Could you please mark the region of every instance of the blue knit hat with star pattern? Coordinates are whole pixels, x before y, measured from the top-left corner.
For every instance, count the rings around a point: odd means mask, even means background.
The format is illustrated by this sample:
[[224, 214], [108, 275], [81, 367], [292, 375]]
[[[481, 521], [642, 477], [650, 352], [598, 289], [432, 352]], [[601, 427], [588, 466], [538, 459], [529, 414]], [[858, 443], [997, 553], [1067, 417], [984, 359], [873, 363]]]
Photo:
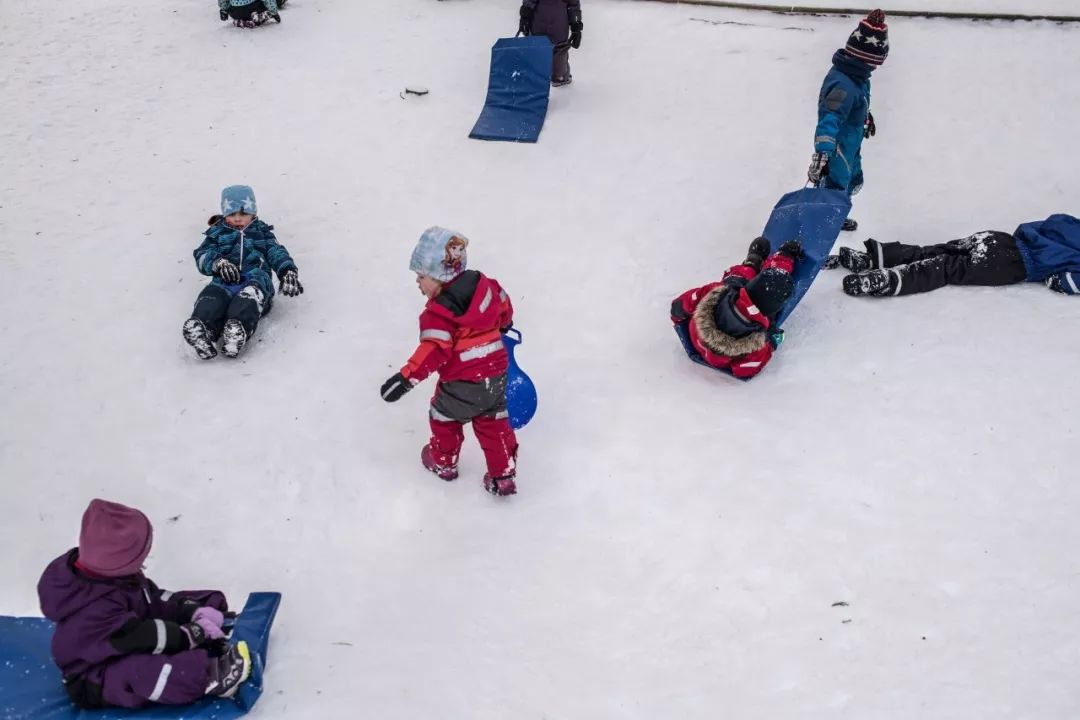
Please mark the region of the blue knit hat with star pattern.
[[847, 54], [872, 66], [881, 66], [889, 54], [888, 30], [885, 14], [882, 10], [876, 9], [860, 22], [856, 30], [851, 35], [845, 48]]
[[227, 216], [237, 212], [243, 212], [252, 215], [257, 215], [257, 207], [254, 192], [250, 186], [242, 185], [233, 185], [223, 189], [221, 193], [221, 214]]

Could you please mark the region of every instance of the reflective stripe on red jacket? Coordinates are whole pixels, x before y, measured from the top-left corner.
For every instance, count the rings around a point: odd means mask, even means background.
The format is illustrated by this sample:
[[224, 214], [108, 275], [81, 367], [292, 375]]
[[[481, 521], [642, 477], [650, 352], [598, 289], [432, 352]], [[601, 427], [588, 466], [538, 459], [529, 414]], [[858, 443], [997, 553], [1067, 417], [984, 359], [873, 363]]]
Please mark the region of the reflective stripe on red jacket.
[[433, 372], [438, 372], [442, 381], [462, 380], [475, 382], [506, 373], [508, 366], [508, 355], [502, 342], [501, 329], [512, 324], [513, 310], [511, 301], [498, 282], [477, 271], [466, 271], [449, 283], [444, 284], [438, 296], [428, 302], [419, 318], [420, 343], [400, 372], [414, 382], [420, 382]]

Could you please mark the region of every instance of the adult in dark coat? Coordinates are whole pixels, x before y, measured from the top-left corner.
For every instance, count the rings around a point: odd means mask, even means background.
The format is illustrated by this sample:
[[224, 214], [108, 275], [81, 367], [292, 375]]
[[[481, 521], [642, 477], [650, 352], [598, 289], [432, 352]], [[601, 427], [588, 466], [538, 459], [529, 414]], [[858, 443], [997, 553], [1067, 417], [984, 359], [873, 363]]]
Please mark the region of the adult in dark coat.
[[568, 58], [570, 48], [580, 48], [583, 27], [580, 0], [523, 0], [520, 10], [519, 33], [526, 35], [546, 35], [554, 45], [554, 52], [551, 85], [558, 86], [569, 84], [572, 80]]

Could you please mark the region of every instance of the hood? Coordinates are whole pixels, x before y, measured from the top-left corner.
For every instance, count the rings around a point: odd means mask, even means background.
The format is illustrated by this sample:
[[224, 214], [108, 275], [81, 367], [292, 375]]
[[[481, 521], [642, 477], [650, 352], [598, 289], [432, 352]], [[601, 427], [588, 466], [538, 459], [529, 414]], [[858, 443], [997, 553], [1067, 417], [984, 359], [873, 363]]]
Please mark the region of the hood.
[[715, 354], [734, 358], [760, 350], [766, 344], [766, 334], [762, 331], [754, 331], [743, 337], [737, 338], [720, 329], [715, 318], [716, 309], [722, 298], [728, 291], [728, 286], [720, 285], [709, 292], [695, 310], [692, 318], [697, 335], [703, 345], [710, 351]]
[[39, 602], [44, 616], [54, 622], [60, 622], [72, 616], [88, 605], [115, 591], [117, 583], [132, 582], [131, 580], [98, 580], [87, 577], [77, 572], [73, 565], [79, 554], [76, 547], [52, 561], [43, 573], [38, 585]]
[[456, 323], [464, 327], [480, 330], [485, 330], [496, 327], [502, 302], [502, 292], [497, 283], [477, 271], [467, 270], [450, 282], [445, 284], [437, 297], [429, 302], [429, 307], [439, 313], [453, 317]]

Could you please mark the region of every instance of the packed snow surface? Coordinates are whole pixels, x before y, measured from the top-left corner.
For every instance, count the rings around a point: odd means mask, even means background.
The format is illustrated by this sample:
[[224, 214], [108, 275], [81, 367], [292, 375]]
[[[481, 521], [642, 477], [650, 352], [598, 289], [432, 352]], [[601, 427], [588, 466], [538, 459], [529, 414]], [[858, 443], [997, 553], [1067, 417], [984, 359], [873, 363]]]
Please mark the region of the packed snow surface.
[[[52, 3], [4, 0], [0, 44], [0, 334], [1, 612], [37, 615], [36, 580], [48, 561], [76, 543], [82, 508], [95, 495], [142, 507], [156, 523], [148, 574], [166, 588], [221, 587], [237, 605], [250, 590], [283, 591], [266, 692], [252, 718], [488, 719], [931, 718], [1068, 720], [1080, 716], [1080, 522], [1077, 343], [1080, 302], [1037, 285], [953, 289], [883, 301], [844, 297], [838, 270], [823, 275], [787, 324], [787, 341], [761, 377], [744, 384], [688, 361], [666, 318], [672, 297], [737, 263], [781, 194], [802, 186], [812, 149], [818, 87], [854, 20], [606, 0], [585, 2], [584, 45], [572, 54], [574, 85], [553, 90], [548, 122], [536, 146], [467, 140], [485, 93], [490, 45], [517, 28], [516, 4], [502, 0], [291, 0], [280, 24], [245, 32], [219, 22], [212, 1]], [[867, 185], [854, 204], [861, 231], [841, 239], [936, 243], [1080, 208], [1076, 120], [1080, 115], [1080, 28], [1046, 23], [969, 23], [893, 18], [891, 57], [873, 78], [878, 135], [863, 146]], [[524, 340], [517, 357], [539, 387], [540, 412], [520, 434], [519, 495], [499, 500], [483, 493], [480, 448], [468, 437], [459, 481], [445, 484], [419, 467], [431, 381], [391, 406], [376, 391], [413, 350], [422, 301], [407, 265], [414, 240], [433, 223], [470, 236], [469, 264], [499, 279], [512, 295]], [[179, 331], [204, 280], [191, 259], [223, 185], [253, 184], [262, 214], [297, 260], [305, 295], [279, 298], [240, 360], [198, 361]], [[1071, 10], [1072, 2], [940, 2], [977, 9]], [[426, 97], [400, 96], [411, 83], [431, 88]]]

